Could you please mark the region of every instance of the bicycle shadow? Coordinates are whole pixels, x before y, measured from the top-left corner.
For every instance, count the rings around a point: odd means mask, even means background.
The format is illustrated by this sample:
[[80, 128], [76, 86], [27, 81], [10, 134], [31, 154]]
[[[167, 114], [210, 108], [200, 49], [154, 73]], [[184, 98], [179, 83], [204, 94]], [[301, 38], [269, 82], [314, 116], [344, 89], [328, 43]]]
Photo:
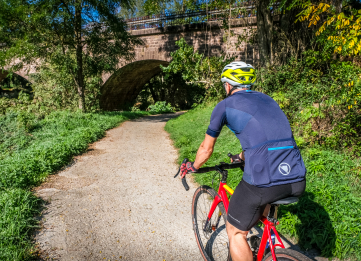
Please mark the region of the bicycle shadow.
[[[305, 192], [300, 198], [298, 203], [296, 204], [285, 206], [280, 206], [278, 216], [281, 224], [288, 223], [293, 227], [293, 223], [298, 222], [294, 225], [298, 239], [298, 243], [297, 246], [286, 240], [291, 245], [291, 249], [302, 252], [311, 258], [315, 258], [315, 256], [320, 255], [323, 257], [329, 258], [333, 257], [332, 253], [336, 246], [335, 244], [336, 240], [336, 235], [329, 215], [323, 206], [313, 201], [315, 197], [313, 193], [309, 192]], [[288, 213], [296, 215], [300, 221], [300, 222], [295, 221]]]

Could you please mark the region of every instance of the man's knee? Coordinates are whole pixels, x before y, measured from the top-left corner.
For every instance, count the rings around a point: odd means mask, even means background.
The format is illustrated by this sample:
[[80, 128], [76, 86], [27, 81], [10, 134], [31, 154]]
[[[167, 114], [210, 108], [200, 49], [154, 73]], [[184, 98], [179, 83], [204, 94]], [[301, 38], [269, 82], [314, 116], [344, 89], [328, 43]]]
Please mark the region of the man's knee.
[[228, 236], [230, 239], [236, 236], [238, 237], [242, 237], [246, 239], [247, 235], [249, 231], [243, 231], [237, 228], [228, 222], [226, 224], [226, 228]]

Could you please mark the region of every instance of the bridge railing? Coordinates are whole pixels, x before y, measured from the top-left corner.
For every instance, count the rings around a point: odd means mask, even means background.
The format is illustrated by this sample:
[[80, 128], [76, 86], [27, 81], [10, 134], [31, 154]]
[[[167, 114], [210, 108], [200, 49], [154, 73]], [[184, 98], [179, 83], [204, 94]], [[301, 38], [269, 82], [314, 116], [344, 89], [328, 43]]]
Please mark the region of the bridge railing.
[[[148, 16], [126, 19], [126, 22], [128, 26], [128, 30], [137, 30], [155, 28], [161, 28], [170, 26], [199, 23], [203, 23], [211, 21], [217, 21], [226, 19], [229, 12], [229, 9], [222, 10], [218, 9], [208, 10], [209, 11], [204, 10], [181, 12], [171, 12], [164, 14], [160, 14]], [[257, 17], [256, 9], [253, 1], [249, 1], [236, 5], [231, 8], [232, 12], [231, 19], [239, 19], [249, 17]], [[274, 15], [278, 14], [278, 11], [273, 12], [273, 16]]]

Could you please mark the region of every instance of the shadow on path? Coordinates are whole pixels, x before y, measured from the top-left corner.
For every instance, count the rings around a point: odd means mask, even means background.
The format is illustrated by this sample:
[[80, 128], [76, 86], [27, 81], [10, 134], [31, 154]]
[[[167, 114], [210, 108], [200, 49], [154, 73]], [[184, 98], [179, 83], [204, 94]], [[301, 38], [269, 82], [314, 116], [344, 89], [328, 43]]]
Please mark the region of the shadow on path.
[[185, 113], [185, 111], [180, 111], [182, 112], [171, 113], [154, 115], [142, 117], [134, 120], [132, 121], [139, 122], [165, 122], [169, 121], [169, 120], [177, 117]]

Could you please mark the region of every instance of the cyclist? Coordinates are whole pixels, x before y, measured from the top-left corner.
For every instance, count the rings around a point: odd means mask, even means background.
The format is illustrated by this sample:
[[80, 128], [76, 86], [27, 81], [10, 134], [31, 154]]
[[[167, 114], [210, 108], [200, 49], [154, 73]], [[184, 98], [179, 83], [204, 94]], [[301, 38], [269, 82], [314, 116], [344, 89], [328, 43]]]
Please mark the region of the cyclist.
[[243, 151], [239, 154], [232, 156], [231, 161], [245, 161], [243, 179], [238, 185], [230, 201], [228, 212], [226, 228], [230, 243], [230, 251], [233, 261], [243, 260], [252, 261], [253, 256], [246, 237], [249, 231], [256, 223], [265, 211], [268, 204], [283, 198], [294, 196], [298, 197], [305, 191], [305, 180], [306, 170], [299, 150], [294, 139], [288, 119], [275, 101], [270, 97], [260, 92], [252, 91], [251, 87], [256, 79], [254, 66], [242, 62], [232, 62], [223, 69], [221, 77], [227, 97], [216, 105], [212, 113], [209, 126], [206, 132], [205, 137], [198, 150], [195, 161], [182, 164], [181, 169], [181, 178], [188, 173], [196, 172], [211, 157], [217, 138], [225, 124], [237, 137], [240, 141]]

